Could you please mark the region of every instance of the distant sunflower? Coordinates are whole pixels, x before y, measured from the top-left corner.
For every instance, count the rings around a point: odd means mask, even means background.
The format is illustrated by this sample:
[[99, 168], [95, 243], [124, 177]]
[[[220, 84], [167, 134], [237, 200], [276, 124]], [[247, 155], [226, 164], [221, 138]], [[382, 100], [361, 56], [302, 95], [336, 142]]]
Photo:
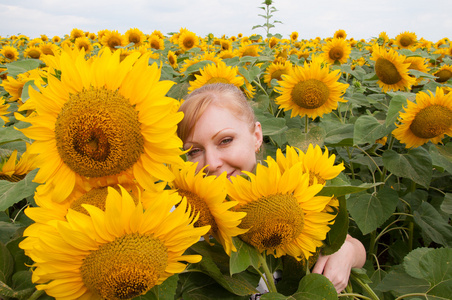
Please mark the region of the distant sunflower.
[[351, 48], [348, 42], [343, 38], [334, 38], [325, 44], [322, 48], [324, 54], [324, 58], [328, 63], [333, 64], [337, 62], [341, 64], [346, 63], [349, 57], [351, 52]]
[[[93, 205], [84, 205], [90, 216], [69, 209], [67, 221], [53, 221], [44, 226], [36, 223], [28, 227], [24, 234], [26, 238], [20, 245], [34, 261], [32, 281], [36, 284], [36, 288], [57, 299], [130, 299], [146, 293], [153, 287], [162, 283], [170, 276], [185, 270], [186, 262], [195, 263], [201, 260], [201, 255], [183, 255], [186, 249], [195, 243], [208, 231], [209, 227], [194, 228], [192, 223], [196, 220], [184, 200], [180, 203], [180, 196], [176, 194], [162, 194], [154, 199], [152, 206], [144, 211], [140, 201], [137, 205], [126, 191], [122, 191], [122, 195], [112, 188], [108, 188], [105, 212]], [[31, 237], [36, 239], [34, 247], [27, 247], [26, 240]], [[39, 234], [34, 230], [34, 226], [40, 226]], [[179, 204], [171, 213], [172, 206]]]
[[135, 47], [140, 46], [143, 44], [146, 39], [146, 38], [142, 31], [136, 28], [132, 28], [128, 30], [127, 30], [125, 34], [125, 39], [126, 39], [128, 43], [133, 43]]
[[6, 103], [5, 99], [2, 97], [0, 97], [0, 119], [2, 119], [5, 123], [9, 122], [9, 118], [6, 115], [10, 113], [8, 110], [8, 109], [10, 105]]
[[316, 184], [325, 184], [327, 180], [330, 180], [338, 176], [344, 169], [343, 162], [335, 166], [335, 159], [336, 157], [333, 153], [330, 157], [328, 149], [325, 146], [325, 151], [323, 152], [319, 145], [314, 146], [309, 143], [308, 149], [304, 152], [295, 147], [286, 146], [285, 157], [280, 148], [277, 151], [276, 156], [276, 160], [282, 171], [287, 169], [298, 162], [302, 162], [303, 172], [308, 173], [309, 175], [309, 185]]
[[94, 49], [92, 44], [92, 40], [87, 37], [83, 36], [84, 37], [77, 38], [74, 43], [77, 48], [81, 50], [83, 48], [85, 52], [85, 53], [89, 53]]
[[272, 62], [272, 64], [268, 66], [265, 73], [263, 77], [265, 84], [266, 82], [268, 86], [271, 86], [271, 82], [274, 78], [278, 81], [283, 80], [282, 75], [288, 75], [291, 73], [292, 69], [292, 64], [290, 61], [286, 61], [283, 63], [276, 63]]
[[396, 45], [397, 45], [402, 49], [407, 49], [415, 45], [417, 41], [417, 37], [415, 33], [409, 32], [403, 32], [396, 36], [395, 41]]
[[221, 61], [217, 64], [210, 64], [205, 67], [200, 71], [201, 75], [195, 75], [195, 80], [189, 82], [190, 86], [188, 89], [189, 94], [194, 90], [202, 86], [207, 84], [218, 83], [223, 83], [232, 84], [240, 88], [244, 84], [244, 80], [238, 73], [238, 68], [236, 67], [227, 66], [224, 62]]
[[52, 38], [52, 42], [55, 43], [55, 44], [60, 42], [61, 40], [61, 38], [59, 36], [55, 36]]
[[452, 93], [444, 94], [443, 89], [437, 87], [435, 95], [430, 91], [427, 93], [421, 91], [416, 94], [416, 103], [409, 101], [405, 111], [400, 113], [399, 121], [401, 122], [393, 132], [394, 137], [409, 148], [418, 147], [430, 141], [435, 144], [439, 144], [445, 135], [452, 136]]
[[448, 80], [452, 78], [452, 65], [442, 65], [434, 74], [434, 76], [439, 77], [435, 79], [436, 82], [443, 83], [447, 82]]
[[70, 38], [75, 41], [77, 39], [83, 37], [85, 37], [85, 35], [84, 31], [76, 28], [71, 29]]
[[232, 41], [228, 39], [221, 39], [220, 42], [221, 50], [224, 51], [232, 50]]
[[341, 29], [338, 30], [334, 33], [333, 38], [337, 39], [341, 38], [339, 39], [346, 39], [347, 35], [345, 30]]
[[260, 55], [261, 50], [259, 46], [260, 45], [248, 44], [243, 44], [238, 50], [237, 52], [238, 56], [242, 57], [249, 56], [256, 57]]
[[[26, 143], [27, 149], [20, 157], [21, 158], [17, 160], [18, 150], [14, 150], [8, 157], [6, 157], [0, 170], [0, 180], [6, 180], [12, 182], [17, 182], [23, 179], [29, 172], [33, 170], [37, 167], [35, 159], [36, 155], [30, 153], [28, 145], [30, 144]], [[4, 159], [0, 156], [0, 163]]]
[[19, 54], [18, 50], [14, 47], [10, 46], [3, 46], [3, 47], [0, 51], [0, 56], [1, 54], [4, 58], [5, 62], [11, 62], [15, 61], [19, 58]]
[[223, 246], [226, 253], [230, 255], [232, 251], [237, 251], [232, 242], [232, 237], [246, 232], [246, 230], [237, 227], [242, 219], [246, 214], [230, 210], [238, 203], [235, 201], [226, 201], [226, 188], [225, 184], [226, 178], [226, 172], [219, 176], [207, 176], [204, 172], [205, 167], [196, 173], [197, 163], [187, 162], [182, 169], [176, 168], [172, 168], [176, 178], [170, 185], [182, 196], [187, 198], [187, 201], [195, 214], [199, 214], [199, 218], [195, 224], [195, 227], [210, 225], [210, 230], [206, 233], [205, 240], [208, 241], [210, 235], [214, 237]]
[[91, 40], [93, 41], [97, 39], [96, 33], [90, 32], [87, 37]]
[[387, 48], [376, 45], [372, 49], [372, 53], [371, 60], [375, 61], [374, 68], [377, 76], [379, 80], [377, 82], [384, 92], [410, 89], [417, 79], [409, 76], [408, 69], [410, 64], [405, 62], [405, 55], [400, 55], [392, 49], [385, 50]]
[[229, 197], [234, 201], [240, 202], [234, 210], [247, 213], [238, 227], [249, 230], [245, 234], [239, 235], [239, 238], [253, 246], [259, 251], [279, 257], [283, 255], [290, 255], [299, 260], [304, 258], [309, 259], [323, 243], [330, 228], [328, 225], [333, 224], [335, 215], [324, 212], [332, 197], [315, 197], [324, 185], [316, 184], [309, 186], [309, 175], [303, 172], [301, 163], [297, 163], [283, 172], [275, 161], [268, 159], [268, 168], [260, 164], [257, 165], [256, 174], [244, 172], [249, 176], [249, 180], [241, 176], [231, 177], [231, 182], [227, 181], [227, 189]]
[[169, 52], [168, 50], [168, 54], [167, 56], [168, 62], [173, 68], [177, 68], [178, 64], [177, 60], [177, 56], [174, 52], [170, 50]]
[[28, 48], [24, 50], [24, 57], [26, 58], [39, 59], [39, 58], [42, 53], [39, 47], [26, 47]]
[[100, 41], [102, 45], [109, 48], [113, 51], [117, 50], [117, 47], [125, 46], [129, 43], [128, 42], [127, 38], [116, 30], [111, 31], [107, 30]]
[[148, 40], [150, 47], [154, 49], [160, 50], [164, 50], [164, 40], [159, 37], [158, 35], [151, 35]]
[[292, 42], [298, 41], [297, 40], [299, 35], [298, 32], [295, 31], [291, 33], [290, 38]]
[[41, 49], [42, 54], [47, 55], [55, 55], [59, 53], [60, 52], [60, 48], [56, 45], [53, 43], [47, 42], [49, 43], [43, 43], [39, 45], [40, 51]]
[[[429, 71], [428, 65], [428, 61], [426, 58], [420, 57], [408, 57], [405, 59], [405, 63], [409, 63], [409, 70], [416, 70], [424, 73], [428, 73]], [[416, 83], [414, 84], [418, 84], [422, 82], [423, 78], [421, 77], [420, 77], [416, 79]]]
[[183, 117], [182, 113], [177, 113], [178, 101], [164, 96], [174, 83], [169, 81], [159, 81], [160, 71], [156, 64], [148, 65], [149, 55], [142, 55], [137, 52], [130, 54], [120, 63], [120, 51], [115, 51], [113, 55], [106, 47], [100, 55], [89, 61], [85, 60], [83, 50], [74, 56], [69, 48], [59, 58], [61, 66], [61, 81], [53, 76], [48, 76], [48, 85], [39, 92], [30, 88], [30, 100], [40, 103], [37, 107], [37, 116], [25, 119], [33, 125], [21, 131], [35, 141], [30, 148], [38, 155], [40, 169], [34, 180], [47, 185], [49, 189], [54, 189], [55, 201], [63, 201], [71, 192], [76, 182], [88, 178], [115, 178], [125, 174], [135, 178], [140, 185], [146, 188], [152, 176], [165, 181], [173, 180], [174, 176], [165, 164], [182, 164], [182, 142], [176, 135], [177, 124]]
[[178, 38], [178, 43], [180, 48], [184, 51], [186, 51], [199, 46], [199, 39], [196, 34], [192, 32], [187, 30], [188, 31], [183, 31]]
[[310, 64], [306, 63], [302, 66], [294, 66], [292, 74], [283, 76], [283, 80], [278, 82], [280, 86], [274, 89], [281, 94], [275, 101], [285, 111], [292, 110], [291, 117], [299, 116], [302, 117], [306, 115], [311, 118], [321, 117], [326, 114], [337, 108], [338, 102], [347, 102], [341, 98], [345, 91], [349, 85], [338, 82], [340, 75], [340, 70], [330, 71], [327, 65], [322, 67], [323, 62], [319, 59], [316, 56]]

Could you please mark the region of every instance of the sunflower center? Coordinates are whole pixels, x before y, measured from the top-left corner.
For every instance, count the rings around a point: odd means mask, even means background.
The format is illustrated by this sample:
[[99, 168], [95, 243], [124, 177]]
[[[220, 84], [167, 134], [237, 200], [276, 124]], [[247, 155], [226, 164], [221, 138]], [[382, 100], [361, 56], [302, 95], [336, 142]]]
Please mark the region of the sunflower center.
[[121, 41], [119, 37], [113, 36], [109, 38], [107, 43], [109, 48], [114, 49], [112, 50], [116, 50], [116, 46], [121, 46]]
[[89, 204], [99, 208], [104, 211], [105, 211], [105, 204], [108, 193], [108, 189], [107, 187], [104, 187], [100, 188], [96, 188], [92, 189], [71, 203], [70, 208], [77, 211], [85, 214], [88, 215], [88, 213], [85, 208], [84, 208], [80, 205], [85, 204]]
[[129, 36], [129, 42], [132, 43], [139, 44], [141, 42], [140, 35], [135, 33], [131, 33]]
[[38, 59], [40, 56], [41, 52], [39, 50], [35, 49], [31, 49], [28, 53], [28, 56], [31, 58]]
[[190, 49], [194, 46], [195, 42], [193, 38], [189, 37], [190, 38], [187, 38], [183, 40], [183, 44], [185, 48]]
[[342, 47], [334, 47], [332, 48], [331, 48], [328, 54], [329, 54], [330, 59], [334, 60], [332, 61], [340, 60], [344, 55], [344, 51]]
[[399, 82], [402, 78], [394, 64], [388, 60], [380, 57], [375, 63], [375, 71], [378, 77], [383, 83], [388, 84], [395, 84]]
[[18, 182], [25, 178], [26, 174], [20, 175], [14, 174], [10, 176], [9, 175], [1, 174], [0, 175], [0, 180], [5, 180], [11, 182]]
[[260, 198], [241, 207], [239, 210], [247, 213], [246, 217], [241, 221], [240, 228], [250, 228], [246, 233], [240, 236], [241, 239], [260, 250], [273, 250], [279, 247], [287, 245], [300, 235], [304, 226], [304, 214], [302, 209], [298, 203], [295, 197], [289, 194], [276, 194]]
[[[160, 49], [160, 45], [158, 40], [153, 40], [151, 43], [151, 48], [156, 49]], [[173, 61], [172, 63], [174, 63]]]
[[403, 47], [407, 47], [410, 46], [413, 42], [413, 40], [408, 36], [404, 36], [400, 38], [400, 43]]
[[224, 83], [228, 84], [230, 83], [227, 79], [219, 77], [212, 77], [212, 78], [208, 80], [205, 84], [207, 85], [208, 84], [220, 83]]
[[298, 82], [294, 87], [291, 94], [293, 101], [299, 106], [306, 109], [315, 109], [320, 107], [325, 104], [329, 97], [329, 90], [326, 84], [316, 79], [310, 79]]
[[197, 227], [201, 227], [209, 225], [211, 226], [211, 232], [217, 232], [218, 228], [214, 218], [206, 202], [196, 194], [187, 190], [179, 189], [178, 192], [181, 196], [186, 198], [189, 204], [193, 209], [195, 213], [199, 213], [199, 217], [193, 226]]
[[84, 260], [80, 269], [83, 282], [89, 290], [99, 295], [105, 299], [130, 299], [145, 293], [157, 284], [159, 278], [165, 271], [168, 261], [168, 254], [167, 249], [161, 240], [151, 235], [145, 235], [136, 233], [132, 233], [117, 238], [113, 241], [102, 245], [96, 250], [91, 252]]
[[55, 134], [57, 149], [64, 163], [75, 172], [86, 177], [99, 177], [117, 174], [130, 168], [137, 162], [144, 150], [144, 139], [140, 131], [140, 123], [138, 119], [138, 113], [128, 100], [115, 91], [91, 88], [70, 96], [57, 118], [55, 125]]
[[433, 138], [438, 136], [446, 132], [452, 125], [452, 110], [446, 107], [439, 105], [431, 105], [419, 111], [416, 115], [410, 126], [410, 130], [412, 131], [414, 135], [420, 138], [427, 139]]
[[452, 79], [452, 71], [448, 70], [442, 70], [434, 74], [434, 75], [438, 77], [439, 78], [435, 79], [436, 81], [441, 83], [444, 82], [448, 81], [451, 77]]
[[7, 51], [4, 55], [6, 58], [11, 60], [15, 58], [15, 56], [14, 52], [10, 51]]

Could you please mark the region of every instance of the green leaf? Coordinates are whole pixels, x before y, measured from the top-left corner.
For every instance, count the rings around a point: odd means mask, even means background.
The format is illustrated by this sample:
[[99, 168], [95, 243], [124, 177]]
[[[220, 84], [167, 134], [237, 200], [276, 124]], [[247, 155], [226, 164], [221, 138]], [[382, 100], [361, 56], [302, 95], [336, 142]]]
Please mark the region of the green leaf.
[[[13, 272], [14, 268], [14, 262], [13, 257], [10, 252], [4, 244], [0, 242], [0, 282], [2, 282], [6, 284], [9, 280]], [[1, 296], [1, 291], [0, 294]]]
[[388, 127], [396, 122], [400, 112], [405, 105], [406, 105], [407, 101], [406, 97], [405, 97], [401, 95], [395, 95], [390, 101], [387, 115], [385, 123], [386, 127]]
[[420, 269], [419, 262], [422, 256], [426, 254], [428, 252], [433, 250], [433, 248], [417, 248], [404, 257], [403, 264], [403, 266], [407, 274], [409, 274], [413, 277], [420, 279], [424, 278], [422, 274]]
[[385, 136], [391, 132], [393, 128], [388, 128], [385, 126], [378, 120], [374, 116], [362, 115], [356, 121], [354, 125], [354, 131], [353, 140], [355, 145], [364, 144], [368, 143], [369, 144], [374, 144], [376, 140], [381, 138]]
[[187, 76], [192, 73], [197, 72], [198, 72], [206, 66], [210, 64], [214, 64], [214, 62], [209, 60], [203, 60], [205, 61], [201, 61], [190, 66], [185, 70], [184, 74]]
[[353, 138], [354, 128], [353, 124], [346, 124], [344, 125], [340, 124], [336, 126], [331, 130], [327, 130], [325, 140], [325, 145], [329, 146], [332, 145], [345, 145], [352, 146], [353, 144]]
[[336, 217], [335, 216], [335, 221], [327, 235], [325, 242], [325, 245], [322, 251], [324, 255], [329, 255], [334, 253], [341, 248], [346, 238], [348, 232], [349, 224], [349, 218], [347, 209], [346, 204], [346, 200], [344, 196], [338, 197], [339, 203], [339, 211]]
[[333, 284], [324, 276], [319, 274], [312, 273], [303, 277], [299, 285], [298, 289], [296, 293], [292, 295], [293, 298], [299, 300], [317, 300], [315, 299], [324, 300], [329, 300], [338, 299], [337, 293], [335, 289]]
[[285, 119], [281, 118], [269, 117], [262, 116], [258, 119], [262, 126], [263, 134], [265, 136], [269, 136], [283, 133], [287, 128]]
[[427, 294], [435, 297], [439, 297], [443, 299], [449, 299], [452, 294], [452, 248], [439, 248], [431, 251], [422, 256], [419, 262], [420, 269], [424, 278], [431, 284], [430, 289]]
[[348, 195], [349, 194], [361, 192], [375, 187], [380, 185], [384, 183], [382, 182], [379, 182], [375, 183], [364, 183], [358, 186], [346, 185], [338, 185], [324, 186], [320, 192], [316, 195], [323, 196], [336, 196], [336, 197]]
[[23, 271], [29, 270], [29, 266], [33, 264], [33, 262], [29, 256], [25, 255], [24, 250], [19, 247], [19, 243], [24, 240], [24, 236], [20, 236], [9, 241], [6, 245], [12, 256], [15, 263], [14, 266], [14, 272]]
[[178, 274], [176, 274], [166, 279], [162, 284], [155, 286], [149, 291], [144, 295], [133, 298], [135, 300], [173, 300], [176, 293], [177, 286], [178, 280], [179, 279]]
[[8, 72], [8, 76], [15, 77], [18, 75], [37, 68], [43, 63], [39, 60], [33, 59], [25, 59], [6, 64], [6, 65]]
[[450, 214], [452, 214], [452, 194], [450, 193], [446, 193], [443, 201], [440, 207], [443, 212]]
[[413, 213], [414, 220], [417, 225], [421, 227], [423, 233], [425, 234], [435, 242], [444, 246], [448, 247], [452, 247], [452, 226], [445, 221], [440, 214], [431, 204], [427, 202], [423, 202]]
[[255, 248], [239, 239], [236, 236], [233, 240], [234, 245], [238, 251], [234, 252], [231, 252], [230, 263], [229, 261], [230, 273], [231, 275], [242, 272], [242, 271], [246, 270], [249, 266], [253, 266], [255, 268], [259, 268], [259, 256], [258, 252]]
[[303, 151], [307, 150], [310, 144], [316, 145], [323, 146], [323, 142], [326, 134], [324, 129], [318, 126], [315, 126], [310, 129], [308, 133], [305, 132], [298, 128], [290, 128], [285, 132], [287, 140], [290, 146], [297, 147]]
[[393, 268], [383, 279], [381, 282], [375, 289], [380, 291], [385, 292], [393, 291], [399, 294], [418, 293], [424, 293], [428, 291], [430, 284], [424, 279], [419, 279], [411, 276], [405, 272], [403, 266], [399, 265]]
[[432, 160], [428, 152], [422, 146], [417, 148], [411, 149], [405, 154], [400, 154], [392, 150], [388, 150], [383, 153], [383, 162], [385, 167], [396, 176], [408, 178], [425, 187], [429, 186], [432, 176]]
[[30, 271], [21, 271], [14, 273], [14, 274], [12, 278], [12, 286], [15, 292], [15, 297], [21, 299], [25, 300], [28, 299], [31, 294], [36, 290], [35, 286], [32, 282], [32, 272]]
[[23, 87], [21, 97], [22, 102], [26, 103], [25, 102], [29, 99], [29, 88], [30, 86], [37, 91], [39, 91], [38, 87], [35, 85], [34, 80], [30, 80], [26, 82]]
[[432, 164], [434, 167], [442, 172], [445, 170], [450, 174], [452, 174], [452, 143], [448, 143], [450, 144], [444, 145], [445, 146], [432, 144], [429, 147], [429, 152], [431, 156], [432, 160]]
[[352, 194], [347, 201], [347, 206], [350, 214], [363, 234], [367, 234], [375, 230], [387, 220], [391, 216], [395, 209], [399, 200], [398, 195], [396, 191], [386, 187], [384, 187], [375, 194]]
[[16, 141], [29, 141], [29, 140], [23, 133], [11, 126], [7, 126], [9, 127], [0, 127], [0, 145], [11, 142]]
[[4, 210], [23, 199], [33, 195], [36, 189], [39, 184], [32, 181], [39, 169], [35, 169], [26, 175], [26, 177], [20, 181], [16, 182], [11, 182], [4, 180], [0, 180], [0, 211]]
[[260, 68], [258, 66], [254, 66], [250, 68], [246, 69], [245, 68], [240, 66], [238, 69], [240, 74], [250, 83], [253, 82], [253, 81], [261, 72]]

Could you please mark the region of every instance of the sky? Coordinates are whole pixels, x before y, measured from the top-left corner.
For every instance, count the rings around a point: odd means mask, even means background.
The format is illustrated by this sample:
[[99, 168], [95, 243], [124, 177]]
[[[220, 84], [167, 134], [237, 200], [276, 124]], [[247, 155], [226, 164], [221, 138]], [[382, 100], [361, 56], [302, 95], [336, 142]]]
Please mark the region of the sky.
[[[0, 0], [0, 37], [22, 34], [34, 38], [44, 34], [51, 38], [56, 35], [63, 37], [75, 28], [94, 33], [104, 29], [118, 30], [121, 34], [132, 28], [137, 28], [147, 35], [159, 29], [165, 36], [185, 28], [203, 38], [210, 33], [217, 37], [225, 36], [230, 37], [241, 33], [246, 36], [254, 34], [266, 35], [266, 30], [262, 28], [252, 29], [254, 25], [264, 25], [265, 19], [258, 14], [266, 14], [262, 7], [263, 0], [136, 0]], [[323, 38], [332, 37], [335, 31], [342, 29], [346, 31], [348, 38], [371, 40], [384, 31], [391, 39], [403, 32], [415, 33], [417, 37], [435, 42], [445, 37], [452, 39], [452, 0], [380, 0], [376, 1], [362, 0], [316, 0], [312, 1], [294, 0], [274, 0], [272, 6], [277, 9], [270, 20], [281, 21], [269, 30], [273, 34], [281, 34], [283, 38], [288, 38], [293, 31], [299, 32], [299, 39]]]

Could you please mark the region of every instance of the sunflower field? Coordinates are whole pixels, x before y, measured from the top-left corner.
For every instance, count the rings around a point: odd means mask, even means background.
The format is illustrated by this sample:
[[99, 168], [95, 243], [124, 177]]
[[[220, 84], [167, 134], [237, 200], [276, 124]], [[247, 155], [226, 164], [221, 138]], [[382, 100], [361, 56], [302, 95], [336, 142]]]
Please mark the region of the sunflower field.
[[[339, 29], [330, 37], [303, 39], [296, 31], [286, 38], [279, 34], [222, 36], [200, 36], [185, 28], [166, 35], [157, 30], [147, 34], [134, 27], [123, 34], [114, 29], [88, 33], [76, 28], [63, 37], [29, 37], [24, 34], [0, 38], [0, 299], [397, 299], [450, 299], [452, 294], [452, 42], [446, 37], [438, 41], [426, 40], [409, 31], [390, 38], [385, 32], [366, 40], [355, 40]], [[185, 97], [198, 87], [219, 82], [235, 85], [244, 92], [263, 128], [264, 144], [255, 173], [245, 177], [209, 176], [187, 160], [176, 128], [184, 115], [178, 110]], [[325, 276], [311, 272], [318, 255], [334, 254], [343, 244], [348, 232], [365, 246], [367, 257], [363, 268], [352, 270], [347, 287], [339, 293]], [[276, 280], [268, 280], [277, 272], [282, 275]]]

